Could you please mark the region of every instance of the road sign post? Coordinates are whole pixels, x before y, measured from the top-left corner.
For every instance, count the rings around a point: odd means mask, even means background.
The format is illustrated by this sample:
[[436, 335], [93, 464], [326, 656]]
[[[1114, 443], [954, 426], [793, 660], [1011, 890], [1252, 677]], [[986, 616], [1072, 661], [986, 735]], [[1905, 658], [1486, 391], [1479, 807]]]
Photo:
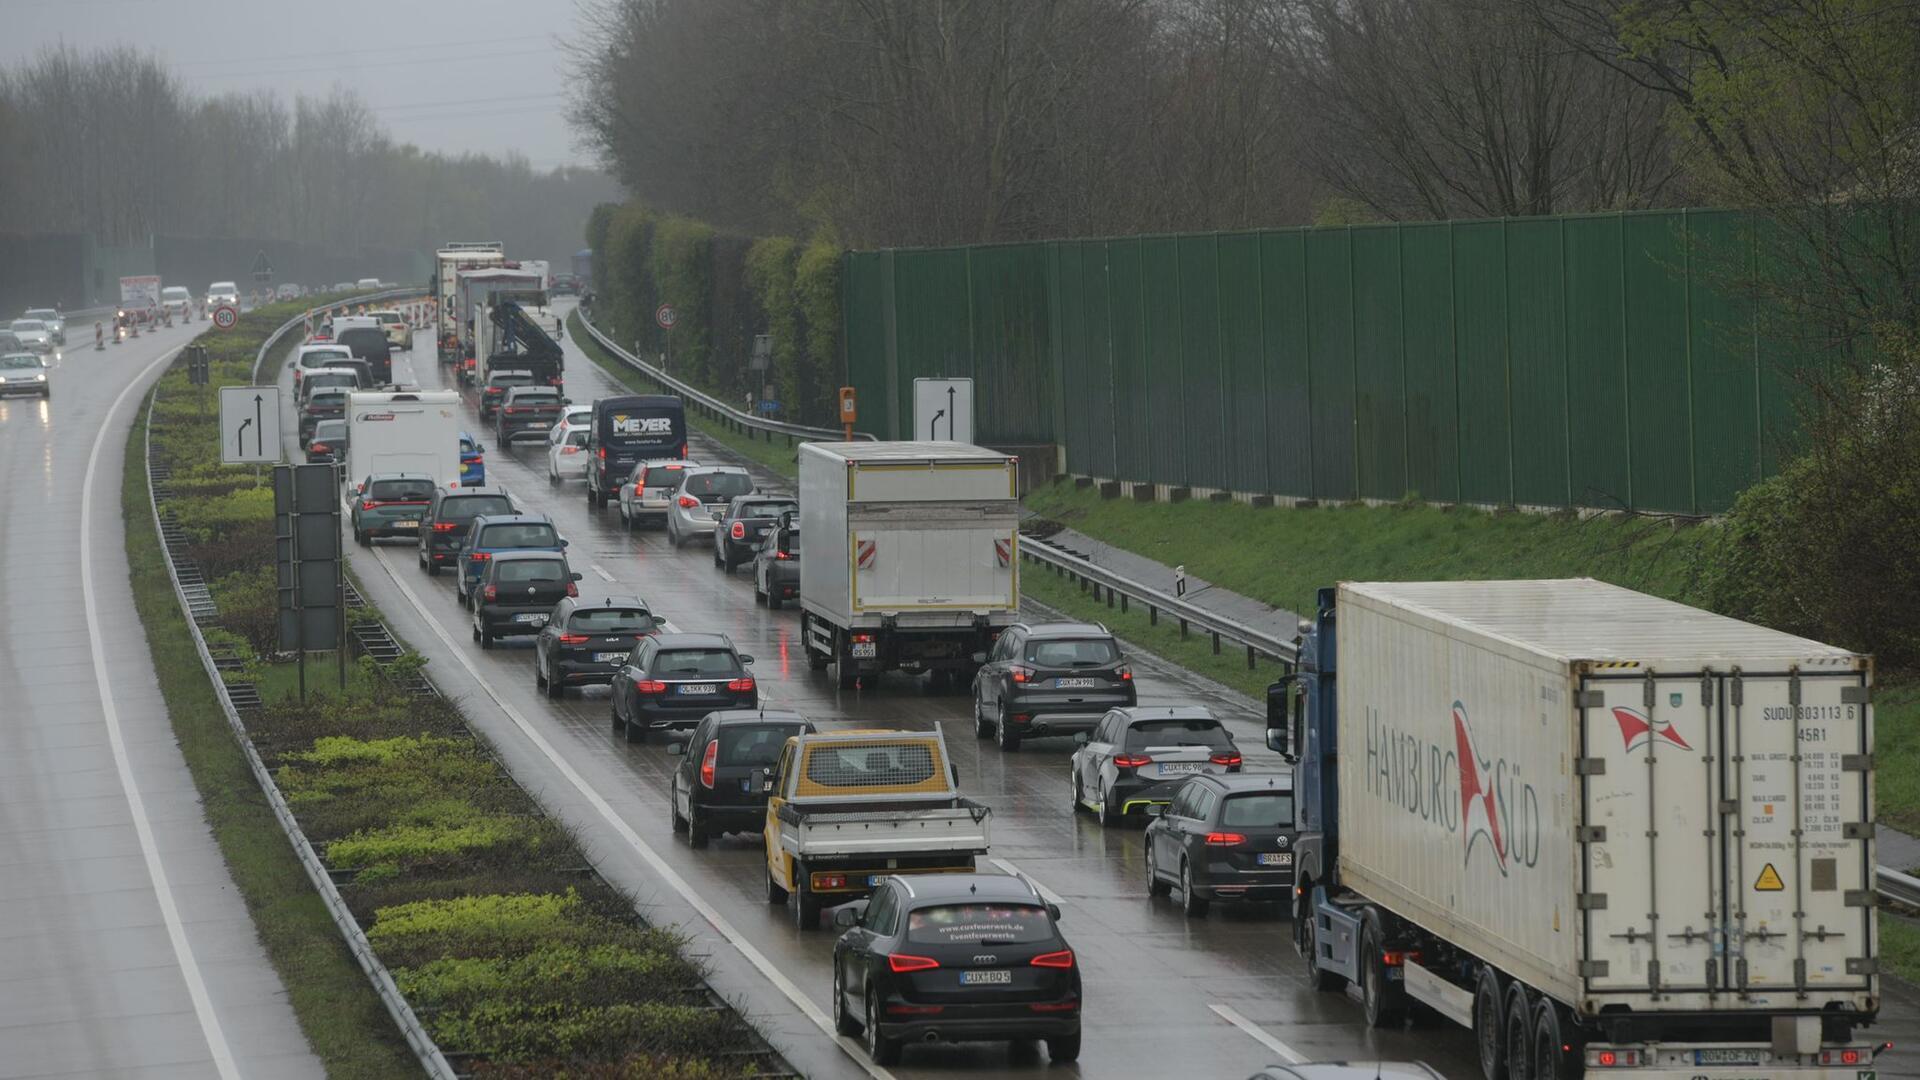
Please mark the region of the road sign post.
[[662, 366], [664, 370], [670, 371], [671, 345], [671, 332], [677, 321], [677, 313], [671, 304], [662, 302], [657, 308], [655, 314], [656, 323], [663, 331], [664, 352]]
[[225, 386], [220, 388], [220, 414], [219, 427], [223, 464], [277, 463], [282, 460], [282, 447], [279, 388], [275, 386]]
[[853, 441], [853, 426], [857, 419], [856, 396], [855, 388], [848, 386], [839, 388], [839, 417], [844, 426], [845, 440], [849, 442]]

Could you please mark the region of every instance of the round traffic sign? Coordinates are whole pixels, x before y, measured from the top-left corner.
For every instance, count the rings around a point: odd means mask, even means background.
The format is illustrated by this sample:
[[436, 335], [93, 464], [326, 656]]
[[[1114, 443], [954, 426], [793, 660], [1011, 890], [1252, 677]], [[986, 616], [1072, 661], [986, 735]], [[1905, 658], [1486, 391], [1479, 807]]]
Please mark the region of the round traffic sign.
[[662, 329], [671, 330], [677, 319], [677, 314], [671, 304], [661, 303], [655, 313], [656, 322]]
[[216, 328], [224, 330], [233, 328], [236, 324], [239, 317], [238, 309], [230, 305], [220, 305], [213, 310], [212, 320]]

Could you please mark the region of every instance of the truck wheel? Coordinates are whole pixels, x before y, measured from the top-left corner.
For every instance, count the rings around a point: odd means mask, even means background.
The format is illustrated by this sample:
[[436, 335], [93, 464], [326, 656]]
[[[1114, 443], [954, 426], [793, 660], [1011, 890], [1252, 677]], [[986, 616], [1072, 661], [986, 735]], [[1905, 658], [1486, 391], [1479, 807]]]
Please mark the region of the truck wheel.
[[1021, 745], [1021, 738], [1019, 733], [1011, 722], [1011, 718], [1006, 706], [1002, 703], [996, 724], [997, 744], [1001, 751], [1007, 753], [1017, 752]]
[[771, 871], [771, 865], [766, 865], [765, 873], [766, 902], [771, 905], [786, 904], [789, 898], [789, 891], [783, 886], [777, 883]]
[[1483, 966], [1476, 981], [1473, 1020], [1473, 1031], [1484, 1080], [1506, 1080], [1505, 1065], [1505, 1045], [1503, 1036], [1504, 1000], [1500, 977], [1491, 966]]
[[850, 661], [841, 658], [836, 665], [836, 678], [838, 690], [851, 690], [856, 689], [858, 680], [858, 673]]
[[1403, 986], [1392, 982], [1384, 959], [1385, 947], [1383, 930], [1375, 919], [1369, 917], [1363, 925], [1361, 945], [1361, 966], [1363, 1007], [1368, 1026], [1375, 1028], [1399, 1028], [1406, 1016], [1406, 1000]]
[[811, 671], [823, 671], [830, 665], [831, 657], [807, 647], [807, 659]]
[[1532, 1057], [1532, 1021], [1530, 996], [1525, 986], [1515, 980], [1510, 986], [1503, 1023], [1508, 1073], [1509, 1077], [1531, 1079], [1534, 1075]]
[[1347, 980], [1344, 976], [1320, 968], [1317, 963], [1319, 954], [1318, 941], [1318, 920], [1310, 908], [1305, 917], [1304, 954], [1309, 984], [1312, 989], [1322, 992], [1338, 992], [1345, 988]]
[[1575, 1075], [1576, 1071], [1568, 1060], [1570, 1055], [1561, 1048], [1569, 1045], [1563, 1036], [1567, 1026], [1563, 1024], [1560, 1007], [1552, 1000], [1542, 998], [1536, 1007], [1533, 1041], [1533, 1080], [1557, 1080]]

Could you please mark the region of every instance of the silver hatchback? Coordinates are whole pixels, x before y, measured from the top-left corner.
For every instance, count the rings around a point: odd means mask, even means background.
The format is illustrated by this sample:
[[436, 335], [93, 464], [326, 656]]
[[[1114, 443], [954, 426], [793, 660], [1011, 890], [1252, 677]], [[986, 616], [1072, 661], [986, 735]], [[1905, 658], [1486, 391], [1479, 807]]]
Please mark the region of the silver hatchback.
[[754, 493], [755, 487], [747, 470], [736, 466], [705, 466], [685, 470], [666, 507], [666, 525], [669, 538], [676, 548], [694, 540], [712, 541], [714, 520], [735, 497]]

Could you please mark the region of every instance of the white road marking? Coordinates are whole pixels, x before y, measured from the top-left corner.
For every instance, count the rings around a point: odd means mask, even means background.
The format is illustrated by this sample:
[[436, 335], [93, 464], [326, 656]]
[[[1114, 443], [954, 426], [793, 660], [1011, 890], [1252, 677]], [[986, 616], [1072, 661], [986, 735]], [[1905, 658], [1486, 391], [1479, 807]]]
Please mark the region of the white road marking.
[[869, 1062], [862, 1047], [855, 1040], [835, 1034], [832, 1020], [757, 948], [665, 861], [619, 814], [522, 713], [497, 692], [443, 628], [414, 591], [389, 564], [383, 547], [374, 551], [377, 561], [430, 628], [483, 690], [557, 770], [643, 860], [790, 1001], [874, 1080], [893, 1080], [892, 1073]]
[[591, 569], [609, 583], [617, 581], [615, 577], [598, 564], [592, 564]]
[[[95, 533], [91, 526], [94, 484], [101, 449], [110, 431], [125, 439], [112, 422], [131, 393], [143, 387], [154, 370], [171, 361], [179, 350], [177, 346], [150, 364], [116, 396], [98, 427], [83, 481], [80, 533], [85, 545], [81, 566], [81, 584], [93, 666], [108, 737], [118, 776], [128, 802], [132, 821], [168, 934], [213, 1061], [222, 1080], [239, 1080], [240, 1074], [185, 931], [136, 781], [133, 777], [108, 672], [94, 586], [93, 559]], [[129, 522], [127, 528], [139, 527], [137, 523]]]
[[1208, 1008], [1217, 1015], [1278, 1054], [1289, 1064], [1304, 1064], [1308, 1059], [1277, 1038], [1265, 1031], [1231, 1007], [1219, 1004], [1209, 1004]]
[[1060, 906], [1066, 902], [1060, 895], [1009, 861], [998, 857], [989, 857], [988, 861], [999, 867], [1005, 873], [1022, 878], [1030, 882], [1045, 900]]

